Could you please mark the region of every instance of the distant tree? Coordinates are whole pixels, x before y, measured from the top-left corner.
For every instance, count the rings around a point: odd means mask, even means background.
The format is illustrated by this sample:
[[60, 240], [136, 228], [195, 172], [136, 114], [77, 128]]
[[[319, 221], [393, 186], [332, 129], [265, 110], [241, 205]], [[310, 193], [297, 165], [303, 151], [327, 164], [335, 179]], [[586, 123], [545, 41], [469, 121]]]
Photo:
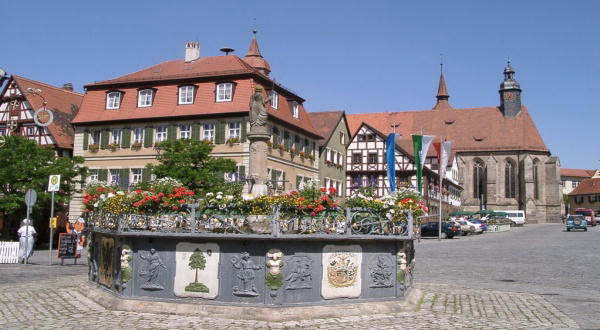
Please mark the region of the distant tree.
[[[12, 232], [14, 228], [25, 215], [25, 202], [24, 198], [25, 192], [29, 189], [35, 190], [37, 194], [37, 201], [34, 207], [39, 210], [44, 210], [50, 207], [50, 193], [46, 193], [49, 176], [57, 174], [62, 176], [60, 190], [55, 196], [56, 208], [68, 204], [78, 179], [87, 177], [87, 168], [82, 165], [85, 160], [81, 157], [66, 158], [56, 156], [55, 151], [51, 148], [39, 146], [35, 141], [19, 136], [7, 136], [4, 143], [0, 148], [0, 210], [4, 215], [4, 233]], [[42, 218], [48, 218], [49, 214], [37, 214]]]
[[163, 141], [157, 145], [159, 152], [157, 158], [159, 165], [147, 165], [158, 178], [169, 177], [180, 181], [183, 185], [197, 193], [211, 191], [215, 189], [224, 182], [223, 173], [236, 171], [236, 163], [230, 159], [214, 157], [210, 155], [214, 145], [209, 142], [186, 139], [177, 139], [179, 140]]
[[190, 257], [189, 261], [189, 265], [190, 269], [194, 269], [196, 270], [195, 279], [195, 283], [198, 283], [198, 269], [202, 270], [205, 268], [206, 260], [206, 259], [203, 252], [198, 248], [196, 248], [192, 255]]

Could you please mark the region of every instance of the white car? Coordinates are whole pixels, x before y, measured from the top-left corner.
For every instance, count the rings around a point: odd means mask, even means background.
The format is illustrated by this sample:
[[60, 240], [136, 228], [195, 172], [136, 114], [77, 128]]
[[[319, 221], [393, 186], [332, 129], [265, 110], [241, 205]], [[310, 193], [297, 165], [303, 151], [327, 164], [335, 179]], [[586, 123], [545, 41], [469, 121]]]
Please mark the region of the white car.
[[482, 224], [480, 223], [474, 223], [470, 221], [466, 220], [460, 220], [465, 223], [464, 224], [474, 227], [474, 232], [477, 233], [482, 233], [483, 231]]
[[510, 210], [506, 211], [501, 211], [507, 213], [507, 218], [508, 218], [516, 225], [524, 225], [526, 222], [525, 214], [524, 211], [520, 210]]

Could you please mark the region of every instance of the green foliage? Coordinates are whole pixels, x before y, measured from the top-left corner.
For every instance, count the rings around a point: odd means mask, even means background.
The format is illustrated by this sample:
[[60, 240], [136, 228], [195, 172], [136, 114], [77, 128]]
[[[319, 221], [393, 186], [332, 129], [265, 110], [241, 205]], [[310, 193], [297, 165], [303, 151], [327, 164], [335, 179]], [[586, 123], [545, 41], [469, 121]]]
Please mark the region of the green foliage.
[[192, 255], [190, 257], [189, 261], [189, 265], [190, 269], [205, 269], [206, 259], [203, 252], [200, 249], [196, 248]]
[[[80, 157], [66, 158], [56, 157], [53, 149], [39, 146], [35, 141], [19, 136], [7, 136], [4, 144], [0, 149], [0, 212], [5, 213], [5, 230], [12, 230], [12, 228], [25, 213], [24, 195], [27, 189], [34, 189], [37, 193], [37, 202], [34, 208], [42, 211], [50, 207], [50, 193], [46, 193], [49, 175], [57, 174], [61, 176], [61, 190], [55, 194], [55, 206], [59, 207], [68, 203], [71, 195], [75, 190], [76, 176], [87, 177], [87, 168], [82, 166], [84, 159]], [[40, 218], [48, 215], [39, 214]]]
[[214, 174], [236, 171], [236, 165], [234, 161], [230, 159], [212, 157], [210, 154], [214, 146], [210, 142], [187, 139], [180, 139], [160, 142], [156, 147], [161, 151], [157, 157], [159, 165], [147, 165], [158, 178], [170, 177], [179, 181], [186, 187], [196, 193], [205, 193], [217, 189], [224, 181], [223, 176]]
[[124, 283], [128, 282], [130, 281], [132, 276], [131, 267], [128, 267], [121, 269], [121, 282]]
[[265, 279], [266, 286], [273, 290], [279, 289], [283, 284], [283, 275], [280, 273], [276, 275], [270, 274], [272, 273], [267, 272]]
[[402, 283], [406, 282], [405, 281], [406, 275], [406, 271], [401, 269], [400, 268], [397, 272], [397, 282]]
[[209, 288], [207, 287], [202, 283], [200, 283], [192, 282], [186, 286], [184, 290], [190, 292], [200, 292], [207, 293], [209, 292]]

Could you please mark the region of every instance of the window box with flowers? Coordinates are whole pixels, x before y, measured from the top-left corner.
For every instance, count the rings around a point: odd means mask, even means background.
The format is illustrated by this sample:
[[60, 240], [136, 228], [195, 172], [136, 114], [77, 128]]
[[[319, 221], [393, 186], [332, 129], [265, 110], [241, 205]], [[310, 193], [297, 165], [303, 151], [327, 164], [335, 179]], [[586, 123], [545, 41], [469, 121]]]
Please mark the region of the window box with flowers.
[[97, 144], [92, 144], [88, 145], [88, 150], [93, 153], [95, 153], [99, 151], [99, 145]]
[[280, 152], [282, 156], [284, 152], [287, 151], [287, 147], [285, 145], [281, 144], [280, 145], [279, 143], [278, 148]]
[[108, 149], [113, 152], [114, 152], [119, 149], [120, 145], [117, 143], [112, 143], [107, 145], [107, 149]]
[[131, 148], [132, 150], [136, 150], [136, 151], [141, 149], [142, 147], [142, 142], [135, 142], [131, 144]]
[[273, 145], [272, 141], [269, 140], [266, 142], [270, 152], [271, 150], [272, 152]]
[[226, 144], [231, 147], [236, 144], [240, 143], [240, 139], [237, 137], [231, 137], [227, 139]]
[[308, 157], [309, 160], [314, 161], [315, 160], [315, 156], [313, 154], [309, 154]]
[[290, 155], [293, 157], [296, 155], [296, 149], [293, 147], [292, 146], [289, 150]]
[[300, 151], [299, 155], [301, 159], [303, 159], [307, 158], [307, 154], [303, 151]]

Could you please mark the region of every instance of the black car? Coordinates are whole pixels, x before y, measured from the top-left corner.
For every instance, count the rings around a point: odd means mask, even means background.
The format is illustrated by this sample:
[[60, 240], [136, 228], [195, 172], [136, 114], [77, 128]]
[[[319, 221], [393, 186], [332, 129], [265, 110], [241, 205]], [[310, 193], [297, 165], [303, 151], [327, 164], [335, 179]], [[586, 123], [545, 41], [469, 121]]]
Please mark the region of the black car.
[[[442, 222], [441, 238], [452, 238], [455, 236], [460, 235], [460, 227], [452, 223], [448, 222]], [[429, 222], [421, 225], [421, 237], [438, 237], [439, 227], [439, 222]]]

